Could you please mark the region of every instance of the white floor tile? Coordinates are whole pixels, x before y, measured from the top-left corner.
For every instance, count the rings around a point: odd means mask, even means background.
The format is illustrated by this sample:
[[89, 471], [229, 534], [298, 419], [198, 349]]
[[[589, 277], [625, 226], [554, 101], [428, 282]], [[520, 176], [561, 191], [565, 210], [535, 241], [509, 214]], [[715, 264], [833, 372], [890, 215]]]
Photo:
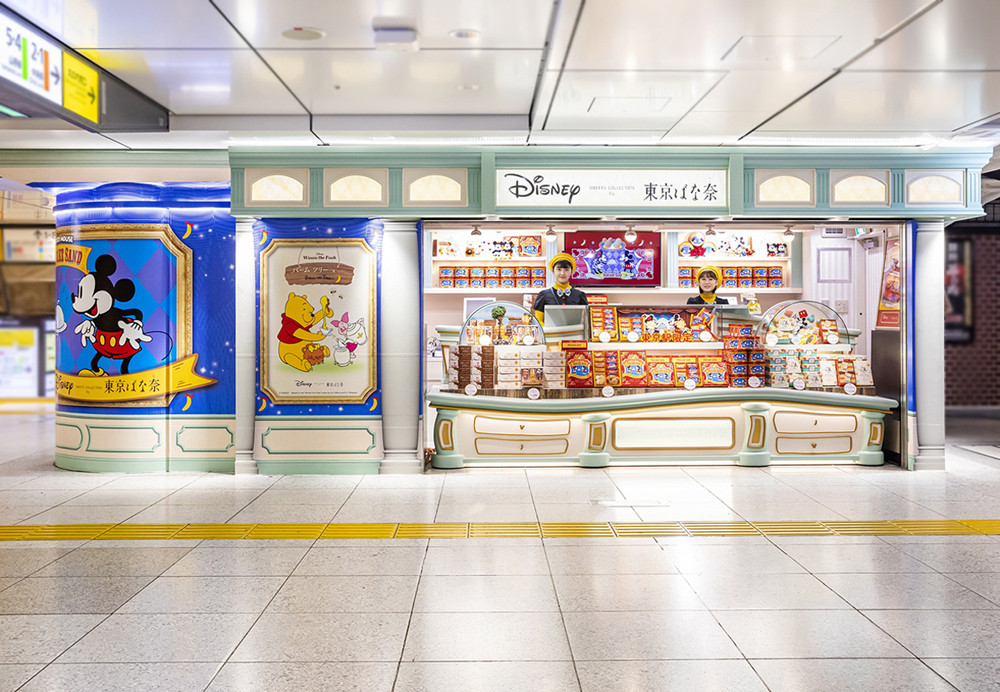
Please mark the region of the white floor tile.
[[562, 620], [558, 613], [414, 613], [411, 620], [403, 653], [404, 660], [413, 661], [549, 661], [570, 660], [570, 652]]
[[672, 659], [738, 659], [742, 656], [710, 613], [694, 611], [662, 611], [649, 613], [621, 612], [593, 612], [565, 613], [564, 617], [574, 658], [578, 661]]
[[513, 690], [520, 692], [580, 692], [573, 664], [569, 662], [552, 661], [538, 662], [531, 661], [469, 662], [404, 662], [400, 666], [394, 692], [506, 692]]
[[751, 660], [752, 664], [772, 692], [825, 692], [832, 689], [841, 692], [870, 692], [875, 689], [881, 692], [954, 692], [953, 688], [932, 670], [916, 659], [842, 660], [797, 659], [793, 660]]
[[246, 662], [229, 662], [222, 669], [206, 692], [275, 692], [281, 690], [301, 692], [392, 692], [397, 663], [353, 663], [339, 662], [315, 663], [301, 662], [297, 663], [277, 662], [258, 663]]
[[204, 689], [218, 670], [218, 663], [185, 663], [56, 663], [47, 667], [22, 688], [19, 692], [50, 692], [104, 690], [127, 690], [131, 692], [187, 692]]
[[610, 690], [617, 692], [766, 692], [766, 688], [752, 667], [744, 660], [673, 660], [669, 661], [581, 661], [576, 664], [583, 692], [606, 692]]

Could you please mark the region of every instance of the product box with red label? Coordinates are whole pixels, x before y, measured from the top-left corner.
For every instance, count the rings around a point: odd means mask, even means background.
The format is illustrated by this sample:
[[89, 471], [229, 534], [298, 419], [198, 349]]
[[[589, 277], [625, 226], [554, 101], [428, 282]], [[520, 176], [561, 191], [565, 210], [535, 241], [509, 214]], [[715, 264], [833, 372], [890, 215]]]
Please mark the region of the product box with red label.
[[515, 279], [515, 288], [531, 288], [531, 279], [529, 278], [520, 277]]
[[485, 277], [499, 279], [500, 277], [500, 267], [495, 266], [485, 267]]
[[782, 267], [778, 266], [772, 266], [768, 268], [768, 278], [782, 278], [783, 274]]
[[784, 283], [783, 279], [779, 278], [773, 278], [768, 280], [768, 288], [784, 288]]
[[573, 351], [567, 354], [566, 365], [566, 382], [568, 388], [594, 387], [593, 365], [590, 351]]
[[485, 288], [485, 279], [481, 278], [470, 278], [469, 283], [470, 288]]
[[470, 267], [454, 267], [454, 274], [455, 278], [469, 278], [470, 274]]
[[673, 357], [659, 354], [649, 353], [646, 358], [649, 386], [656, 387], [673, 387], [676, 383], [674, 375], [674, 368]]
[[748, 376], [749, 372], [748, 368], [749, 368], [748, 364], [744, 363], [729, 363], [728, 368], [729, 374], [732, 376]]
[[486, 267], [477, 267], [469, 267], [469, 278], [485, 278], [486, 272]]
[[455, 268], [451, 266], [443, 266], [439, 268], [439, 278], [454, 278], [455, 274]]
[[766, 278], [756, 278], [754, 281], [754, 288], [769, 288], [769, 280]]
[[725, 350], [723, 356], [728, 363], [747, 363], [749, 360], [749, 352], [745, 350]]
[[741, 279], [753, 279], [754, 275], [753, 267], [738, 267], [738, 277]]
[[515, 278], [515, 268], [508, 266], [500, 267], [500, 278]]
[[444, 278], [440, 280], [440, 288], [455, 288], [455, 283], [454, 279], [450, 278]]
[[739, 267], [723, 267], [722, 270], [723, 279], [735, 279], [739, 277]]
[[753, 267], [753, 276], [755, 279], [762, 278], [767, 279], [769, 271], [767, 267]]
[[544, 280], [546, 276], [546, 267], [531, 267], [531, 276], [534, 280], [539, 278]]
[[511, 277], [505, 277], [500, 279], [500, 284], [501, 288], [515, 288], [515, 279]]
[[648, 383], [648, 376], [646, 364], [646, 354], [642, 351], [623, 351], [620, 355], [619, 368], [621, 380], [621, 386], [626, 387], [645, 387]]
[[678, 274], [679, 278], [686, 278], [690, 279], [694, 277], [694, 267], [679, 267]]
[[531, 288], [537, 288], [541, 289], [545, 288], [545, 278], [535, 278], [531, 280]]
[[698, 384], [700, 384], [700, 372], [697, 359], [696, 357], [682, 356], [673, 357], [675, 380], [678, 386], [683, 386], [686, 380], [693, 379]]
[[727, 386], [728, 382], [728, 375], [727, 368], [721, 356], [699, 356], [698, 361], [701, 382], [706, 386]]
[[519, 266], [516, 269], [515, 274], [516, 278], [531, 278], [531, 267]]

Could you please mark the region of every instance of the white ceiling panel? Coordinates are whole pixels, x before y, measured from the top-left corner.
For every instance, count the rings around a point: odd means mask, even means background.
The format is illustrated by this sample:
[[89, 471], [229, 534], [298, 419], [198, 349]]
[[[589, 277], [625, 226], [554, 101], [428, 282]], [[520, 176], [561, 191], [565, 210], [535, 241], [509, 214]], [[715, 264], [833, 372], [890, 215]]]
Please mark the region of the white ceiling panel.
[[[417, 28], [420, 49], [466, 49], [470, 48], [541, 49], [544, 45], [550, 18], [555, 3], [550, 0], [480, 0], [473, 2], [453, 0], [337, 0], [321, 2], [316, 0], [217, 0], [217, 4], [254, 47], [263, 49], [288, 48], [296, 49], [311, 48], [369, 49], [375, 48], [371, 21], [378, 16], [410, 19], [409, 25]], [[323, 38], [307, 42], [281, 37], [281, 31], [291, 27], [313, 27], [327, 32]], [[450, 31], [470, 29], [482, 32], [477, 39], [458, 39], [449, 35]]]
[[83, 130], [62, 130], [46, 131], [16, 130], [0, 129], [0, 149], [123, 149], [124, 147], [105, 137]]
[[252, 51], [248, 50], [101, 50], [87, 53], [91, 58], [126, 82], [173, 112], [181, 114], [287, 114], [302, 113], [303, 109], [263, 62]]
[[955, 130], [994, 113], [1000, 112], [1000, 73], [954, 72], [844, 72], [769, 122], [762, 130], [805, 131], [899, 131], [922, 132]]
[[[625, 70], [707, 69], [776, 65], [783, 69], [831, 69], [842, 65], [872, 44], [875, 39], [929, 4], [931, 0], [674, 0], [589, 0], [586, 4], [569, 54], [568, 69]], [[722, 59], [744, 37], [782, 37], [785, 41], [770, 41], [769, 50], [749, 51], [745, 59]], [[822, 41], [805, 41], [811, 37], [822, 37]], [[803, 44], [809, 44], [807, 53], [801, 50]]]
[[544, 130], [657, 130], [664, 132], [671, 127], [715, 85], [725, 76], [725, 72], [606, 72], [600, 71], [572, 72], [567, 71], [563, 75], [544, 126]]
[[852, 65], [849, 69], [874, 70], [938, 70], [942, 69], [963, 70], [975, 70], [1000, 69], [1000, 44], [997, 40], [997, 33], [1000, 26], [1000, 3], [995, 0], [949, 0], [938, 5], [891, 37]]
[[155, 48], [245, 48], [246, 44], [211, 4], [206, 0], [169, 0], [161, 3], [137, 0], [100, 0], [39, 2], [35, 0], [18, 0], [15, 4], [45, 8], [45, 28], [69, 45], [77, 49], [100, 48], [150, 49]]
[[541, 51], [440, 51], [394, 52], [390, 51], [268, 50], [260, 53], [314, 114], [526, 114], [529, 109], [541, 58]]

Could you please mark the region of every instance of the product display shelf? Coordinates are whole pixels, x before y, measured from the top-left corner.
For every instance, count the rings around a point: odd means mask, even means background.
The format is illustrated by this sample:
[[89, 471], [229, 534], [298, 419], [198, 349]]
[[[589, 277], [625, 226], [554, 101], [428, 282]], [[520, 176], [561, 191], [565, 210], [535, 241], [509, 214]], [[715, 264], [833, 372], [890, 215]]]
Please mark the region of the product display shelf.
[[724, 346], [722, 342], [641, 342], [643, 341], [634, 342], [626, 341], [614, 341], [606, 343], [599, 341], [588, 341], [588, 350], [594, 351], [599, 350], [623, 350], [662, 351], [717, 351], [722, 350]]
[[424, 287], [424, 293], [434, 295], [438, 294], [457, 295], [506, 295], [536, 293], [542, 289], [523, 288], [442, 288], [438, 286]]
[[506, 264], [540, 266], [545, 266], [545, 256], [539, 256], [504, 258], [480, 257], [441, 257], [433, 256], [432, 261], [441, 265], [458, 264], [467, 264], [479, 266], [501, 265]]

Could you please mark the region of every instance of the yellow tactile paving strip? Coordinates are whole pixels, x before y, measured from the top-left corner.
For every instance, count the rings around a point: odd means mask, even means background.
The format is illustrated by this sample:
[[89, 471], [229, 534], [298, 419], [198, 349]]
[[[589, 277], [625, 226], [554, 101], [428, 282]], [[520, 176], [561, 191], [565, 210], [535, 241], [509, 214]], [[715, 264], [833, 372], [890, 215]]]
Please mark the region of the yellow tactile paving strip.
[[910, 535], [915, 536], [964, 535], [1000, 535], [1000, 520], [960, 520], [921, 521], [900, 520], [896, 521], [844, 521], [722, 522], [679, 522], [635, 523], [614, 522], [566, 523], [552, 522], [530, 523], [389, 523], [229, 524], [116, 524], [12, 525], [0, 526], [0, 541], [111, 540], [178, 540], [334, 539], [473, 538], [542, 537], [550, 538], [629, 537], [836, 536]]

